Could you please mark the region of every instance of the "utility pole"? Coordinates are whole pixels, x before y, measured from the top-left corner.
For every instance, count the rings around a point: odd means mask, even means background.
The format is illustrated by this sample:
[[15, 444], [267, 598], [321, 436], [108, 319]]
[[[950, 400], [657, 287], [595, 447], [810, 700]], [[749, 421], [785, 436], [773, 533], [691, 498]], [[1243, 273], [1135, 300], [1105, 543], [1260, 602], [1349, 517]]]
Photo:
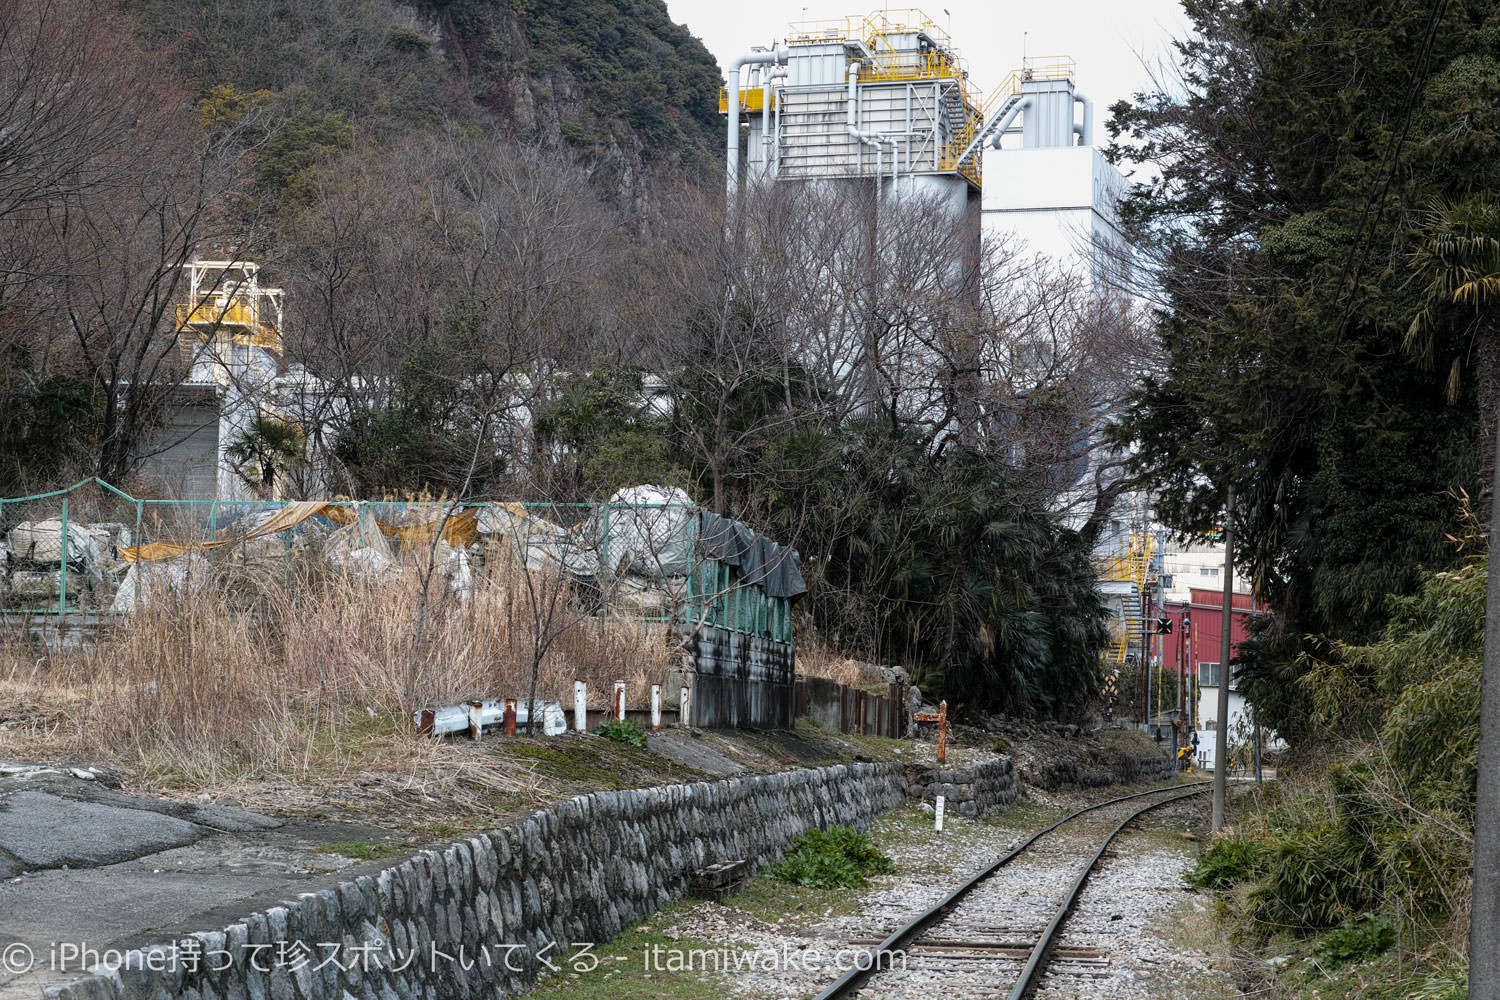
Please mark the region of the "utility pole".
[[1223, 532], [1225, 548], [1220, 656], [1217, 695], [1217, 716], [1215, 730], [1215, 757], [1212, 816], [1212, 829], [1215, 833], [1223, 828], [1225, 821], [1228, 761], [1227, 756], [1227, 742], [1233, 586], [1233, 526], [1234, 489], [1231, 483], [1227, 488]]
[[1492, 488], [1489, 549], [1477, 767], [1477, 795], [1475, 816], [1469, 954], [1468, 997], [1472, 1000], [1489, 1000], [1500, 987], [1500, 488]]

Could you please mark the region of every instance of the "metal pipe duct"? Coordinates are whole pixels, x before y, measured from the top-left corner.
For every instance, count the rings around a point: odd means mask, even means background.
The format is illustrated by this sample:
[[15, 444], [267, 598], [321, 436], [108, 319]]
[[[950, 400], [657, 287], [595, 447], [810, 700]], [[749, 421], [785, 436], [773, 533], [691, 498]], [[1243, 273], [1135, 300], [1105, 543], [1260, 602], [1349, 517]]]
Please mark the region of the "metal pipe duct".
[[881, 145], [887, 143], [891, 146], [894, 180], [896, 165], [895, 139], [888, 139], [878, 133], [864, 132], [859, 129], [857, 123], [858, 77], [859, 63], [850, 62], [846, 71], [848, 91], [847, 110], [847, 127], [849, 134], [860, 142], [874, 147], [877, 159], [875, 173], [877, 205], [881, 199], [883, 168], [881, 153]]
[[767, 172], [773, 176], [777, 173], [776, 155], [779, 148], [779, 114], [774, 117], [777, 122], [777, 130], [773, 132], [772, 123], [773, 80], [779, 78], [784, 79], [788, 77], [788, 70], [784, 67], [762, 73], [763, 99], [762, 105], [763, 113], [762, 140], [765, 145]]
[[753, 51], [732, 61], [729, 67], [727, 77], [728, 105], [728, 128], [726, 161], [727, 175], [727, 194], [732, 201], [737, 189], [740, 157], [739, 138], [741, 102], [740, 71], [743, 66], [750, 64], [785, 63], [789, 57], [789, 48], [782, 47], [772, 50]]
[[986, 127], [986, 131], [990, 133], [991, 137], [989, 141], [992, 148], [999, 149], [1006, 131], [1017, 116], [1032, 105], [1032, 98], [1028, 95], [1016, 100], [994, 124]]
[[1074, 100], [1083, 105], [1083, 115], [1081, 125], [1075, 125], [1074, 132], [1080, 139], [1079, 146], [1092, 147], [1093, 121], [1093, 101], [1080, 93], [1075, 92]]

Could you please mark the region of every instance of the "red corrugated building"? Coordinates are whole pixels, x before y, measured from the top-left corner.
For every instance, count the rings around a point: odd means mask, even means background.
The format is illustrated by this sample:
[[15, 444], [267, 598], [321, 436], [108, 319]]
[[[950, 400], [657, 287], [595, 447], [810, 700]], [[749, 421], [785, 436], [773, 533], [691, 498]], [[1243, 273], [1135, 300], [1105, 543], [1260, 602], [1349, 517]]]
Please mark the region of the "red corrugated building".
[[[1189, 604], [1167, 603], [1164, 614], [1172, 623], [1172, 633], [1159, 637], [1163, 668], [1170, 677], [1183, 673], [1189, 687], [1198, 678], [1200, 711], [1195, 720], [1199, 729], [1209, 728], [1208, 722], [1215, 717], [1219, 659], [1221, 654], [1222, 590], [1191, 587]], [[1231, 625], [1231, 657], [1237, 654], [1238, 645], [1248, 638], [1248, 625], [1257, 608], [1250, 594], [1234, 593]], [[1242, 712], [1242, 700], [1235, 692], [1231, 681], [1231, 720]]]

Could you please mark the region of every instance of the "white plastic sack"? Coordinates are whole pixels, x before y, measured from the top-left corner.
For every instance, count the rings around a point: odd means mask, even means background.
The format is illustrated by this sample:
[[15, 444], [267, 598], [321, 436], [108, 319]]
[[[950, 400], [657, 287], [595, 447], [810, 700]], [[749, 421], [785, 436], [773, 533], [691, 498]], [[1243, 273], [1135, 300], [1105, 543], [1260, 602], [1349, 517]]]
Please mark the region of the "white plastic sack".
[[[58, 517], [41, 521], [20, 522], [9, 533], [9, 547], [16, 559], [42, 565], [60, 564], [62, 560], [62, 522]], [[92, 531], [82, 524], [70, 523], [68, 527], [68, 548], [67, 559], [70, 564], [89, 565], [102, 561], [109, 542], [108, 530]]]
[[328, 563], [354, 577], [367, 580], [377, 580], [386, 577], [395, 565], [395, 561], [388, 555], [374, 548], [360, 548], [350, 550], [334, 551], [327, 555]]

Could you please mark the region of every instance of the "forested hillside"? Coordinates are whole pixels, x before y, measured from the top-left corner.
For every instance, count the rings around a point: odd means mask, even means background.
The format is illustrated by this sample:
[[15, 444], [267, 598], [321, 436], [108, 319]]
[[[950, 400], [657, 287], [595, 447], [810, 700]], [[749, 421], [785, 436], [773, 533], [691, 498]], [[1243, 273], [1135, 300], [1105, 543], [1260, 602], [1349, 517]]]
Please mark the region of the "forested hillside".
[[344, 148], [357, 139], [381, 142], [444, 125], [463, 125], [568, 156], [584, 165], [602, 192], [624, 204], [649, 202], [651, 180], [708, 174], [716, 161], [711, 153], [720, 125], [715, 104], [721, 76], [712, 55], [686, 29], [671, 22], [661, 0], [583, 1], [531, 4], [515, 0], [336, 0], [315, 4], [261, 2], [201, 6], [171, 0], [130, 0], [126, 7], [151, 45], [165, 47], [190, 94], [201, 99], [224, 93], [256, 94], [277, 134], [261, 179], [278, 187], [323, 150]]

